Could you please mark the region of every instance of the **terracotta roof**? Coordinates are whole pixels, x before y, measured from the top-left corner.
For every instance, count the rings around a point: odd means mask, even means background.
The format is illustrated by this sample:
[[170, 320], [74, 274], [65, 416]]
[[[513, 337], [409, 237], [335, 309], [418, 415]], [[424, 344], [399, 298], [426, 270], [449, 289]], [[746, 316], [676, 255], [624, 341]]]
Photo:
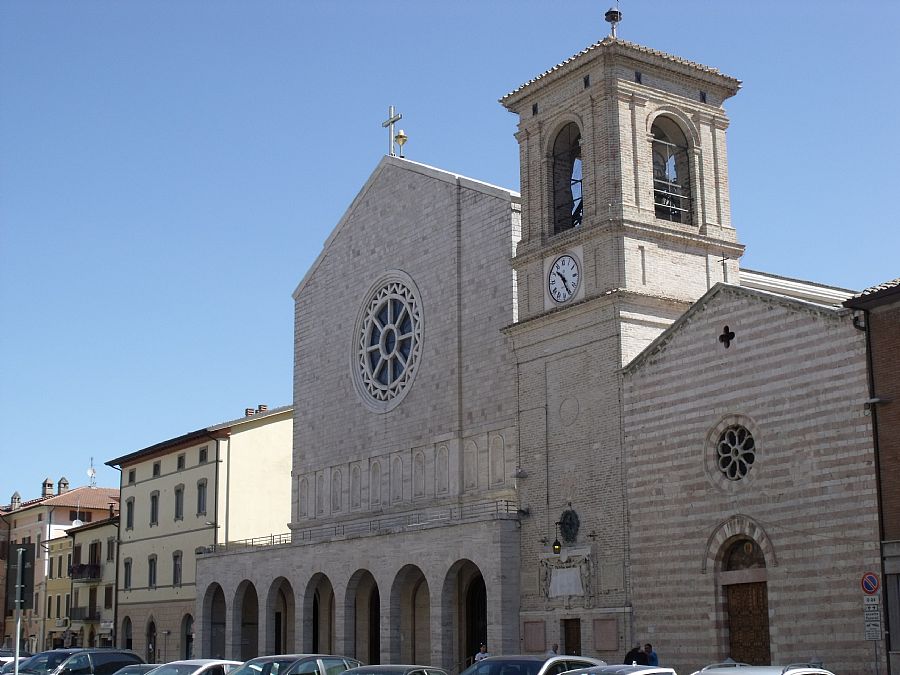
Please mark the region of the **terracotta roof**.
[[[87, 509], [108, 509], [110, 502], [119, 502], [119, 488], [108, 488], [83, 486], [74, 488], [60, 495], [55, 494], [22, 502], [20, 508], [16, 512], [39, 505], [74, 507], [79, 507]], [[3, 506], [1, 510], [5, 513], [12, 513], [11, 504]]]
[[568, 58], [518, 87], [501, 98], [500, 102], [502, 103], [535, 82], [544, 78], [562, 69], [583, 56], [597, 49], [604, 48], [620, 47], [643, 54], [663, 59], [672, 63], [691, 68], [725, 80], [724, 84], [729, 84], [736, 90], [741, 86], [741, 81], [725, 74], [715, 68], [672, 55], [662, 51], [637, 44], [608, 36]]
[[900, 294], [900, 277], [868, 288], [857, 295], [845, 301], [844, 304], [846, 307], [864, 309], [876, 306], [883, 301], [888, 300], [894, 296]]

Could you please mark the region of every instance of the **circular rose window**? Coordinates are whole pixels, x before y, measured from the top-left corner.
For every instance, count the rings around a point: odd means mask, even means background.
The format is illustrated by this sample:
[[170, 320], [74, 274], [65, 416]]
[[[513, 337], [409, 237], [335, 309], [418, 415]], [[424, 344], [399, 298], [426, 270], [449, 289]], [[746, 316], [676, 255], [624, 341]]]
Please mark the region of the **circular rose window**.
[[720, 436], [716, 446], [718, 468], [728, 480], [735, 481], [745, 478], [755, 460], [755, 443], [752, 435], [748, 429], [741, 425], [732, 425], [725, 429]]
[[386, 412], [399, 404], [412, 382], [418, 363], [422, 340], [422, 314], [417, 289], [408, 275], [395, 270], [374, 285], [360, 311], [356, 326], [353, 355], [354, 381], [363, 400], [373, 411]]

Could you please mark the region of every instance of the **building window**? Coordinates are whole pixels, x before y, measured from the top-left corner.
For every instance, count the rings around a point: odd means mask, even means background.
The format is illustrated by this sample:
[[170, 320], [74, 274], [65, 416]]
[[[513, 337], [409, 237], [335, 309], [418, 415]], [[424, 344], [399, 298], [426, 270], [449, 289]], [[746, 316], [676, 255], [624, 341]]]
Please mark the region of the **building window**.
[[581, 226], [582, 221], [583, 208], [582, 195], [582, 168], [581, 135], [580, 130], [575, 123], [569, 123], [559, 132], [553, 145], [552, 168], [554, 234]]
[[156, 491], [150, 494], [150, 518], [149, 522], [150, 526], [158, 524], [159, 508], [159, 493], [160, 492]]
[[720, 436], [716, 446], [718, 468], [727, 479], [731, 481], [740, 480], [746, 476], [755, 461], [755, 442], [752, 435], [748, 429], [741, 425], [732, 425], [725, 429]]
[[57, 594], [55, 602], [56, 608], [56, 614], [57, 618], [63, 616], [60, 614], [61, 606], [61, 596]]
[[104, 609], [112, 609], [113, 603], [113, 585], [106, 585], [104, 591]]
[[206, 515], [207, 509], [207, 483], [206, 478], [197, 482], [197, 515]]
[[63, 556], [59, 555], [57, 559], [57, 576], [58, 578], [62, 578], [63, 574]]
[[[53, 616], [52, 613], [52, 603], [53, 599], [50, 595], [47, 598], [47, 612], [46, 614], [47, 618], [51, 618]], [[58, 616], [58, 611], [57, 614]]]
[[48, 579], [53, 579], [54, 577], [54, 568], [52, 558], [48, 567]]
[[131, 468], [128, 472], [128, 484], [131, 485], [135, 484], [136, 480], [136, 470]]
[[73, 522], [76, 520], [79, 520], [83, 523], [87, 523], [91, 522], [92, 518], [92, 512], [82, 511], [79, 509], [75, 510], [70, 510], [69, 515], [69, 520]]
[[149, 588], [155, 588], [157, 581], [157, 559], [156, 555], [152, 555], [148, 557], [148, 573], [147, 582]]
[[152, 472], [153, 477], [159, 477], [161, 474], [161, 461], [157, 461], [153, 463]]
[[109, 537], [107, 540], [107, 554], [106, 559], [108, 563], [114, 560], [115, 538]]
[[72, 554], [70, 553], [68, 554], [67, 555], [66, 565], [66, 569], [67, 571], [66, 576], [71, 576], [72, 560]]
[[185, 467], [185, 454], [182, 453], [177, 456], [177, 470], [183, 470]]
[[182, 551], [175, 551], [173, 554], [173, 578], [172, 582], [174, 586], [180, 586], [182, 583]]
[[659, 117], [651, 126], [654, 199], [656, 217], [665, 220], [688, 224], [692, 222], [690, 169], [689, 154], [687, 139], [679, 126], [669, 118]]
[[133, 529], [134, 525], [134, 498], [128, 498], [126, 501], [126, 511], [125, 524], [127, 530]]
[[123, 588], [127, 590], [131, 589], [132, 583], [132, 559], [125, 559], [123, 566]]
[[174, 516], [175, 520], [182, 520], [184, 516], [184, 485], [179, 485], [175, 487], [174, 494], [175, 501], [174, 508], [175, 514]]
[[208, 446], [204, 446], [199, 449], [199, 463], [206, 463], [208, 460]]

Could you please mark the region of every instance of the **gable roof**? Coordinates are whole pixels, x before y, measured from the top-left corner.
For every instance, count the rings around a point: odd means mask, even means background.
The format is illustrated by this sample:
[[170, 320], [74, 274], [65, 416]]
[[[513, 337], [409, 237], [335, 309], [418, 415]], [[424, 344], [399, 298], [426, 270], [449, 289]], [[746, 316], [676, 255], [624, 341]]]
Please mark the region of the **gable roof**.
[[424, 175], [440, 181], [455, 184], [490, 195], [517, 201], [521, 197], [518, 192], [441, 169], [406, 159], [385, 155], [380, 161], [323, 244], [322, 250], [313, 262], [291, 295], [295, 300], [316, 270], [325, 258], [330, 245], [340, 233], [368, 192], [374, 185], [381, 174], [388, 166], [392, 166]]
[[18, 513], [26, 509], [38, 506], [69, 507], [87, 509], [108, 509], [110, 502], [119, 503], [119, 489], [88, 486], [81, 486], [69, 490], [61, 494], [54, 494], [41, 497], [22, 502], [19, 508], [13, 511], [10, 504], [3, 506], [0, 511], [5, 514]]
[[708, 304], [719, 295], [741, 296], [778, 304], [793, 310], [810, 311], [825, 316], [834, 317], [847, 314], [848, 310], [842, 308], [825, 305], [768, 292], [719, 282], [710, 289], [632, 360], [621, 369], [623, 373], [628, 374], [637, 370], [652, 356], [664, 350], [666, 346], [682, 328], [687, 323], [698, 313], [705, 310]]
[[627, 41], [607, 36], [526, 82], [504, 96], [498, 101], [505, 106], [512, 103], [523, 95], [525, 90], [533, 84], [551, 76], [558, 77], [563, 73], [573, 69], [590, 54], [600, 50], [627, 55], [645, 61], [656, 59], [689, 71], [695, 75], [699, 72], [707, 75], [718, 84], [730, 91], [732, 96], [740, 87], [742, 81], [722, 73], [718, 69], [685, 59], [665, 52]]

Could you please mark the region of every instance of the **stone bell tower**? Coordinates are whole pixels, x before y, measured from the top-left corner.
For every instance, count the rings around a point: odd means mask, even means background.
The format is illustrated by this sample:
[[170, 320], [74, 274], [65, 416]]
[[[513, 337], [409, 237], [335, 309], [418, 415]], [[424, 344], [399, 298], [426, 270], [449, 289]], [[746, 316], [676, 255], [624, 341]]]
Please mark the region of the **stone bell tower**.
[[622, 445], [621, 369], [716, 282], [738, 282], [741, 246], [731, 225], [725, 132], [728, 122], [722, 103], [737, 92], [741, 82], [712, 68], [616, 38], [614, 33], [541, 74], [502, 98], [500, 103], [517, 115], [523, 208], [521, 238], [512, 259], [517, 285], [518, 321], [505, 330], [515, 347], [519, 385], [520, 464], [524, 472], [518, 486], [522, 520], [521, 630], [526, 651], [540, 649], [540, 640], [560, 643], [567, 653], [597, 654], [616, 663], [635, 637], [631, 633], [631, 585], [638, 582], [630, 574], [626, 472], [628, 449]]

